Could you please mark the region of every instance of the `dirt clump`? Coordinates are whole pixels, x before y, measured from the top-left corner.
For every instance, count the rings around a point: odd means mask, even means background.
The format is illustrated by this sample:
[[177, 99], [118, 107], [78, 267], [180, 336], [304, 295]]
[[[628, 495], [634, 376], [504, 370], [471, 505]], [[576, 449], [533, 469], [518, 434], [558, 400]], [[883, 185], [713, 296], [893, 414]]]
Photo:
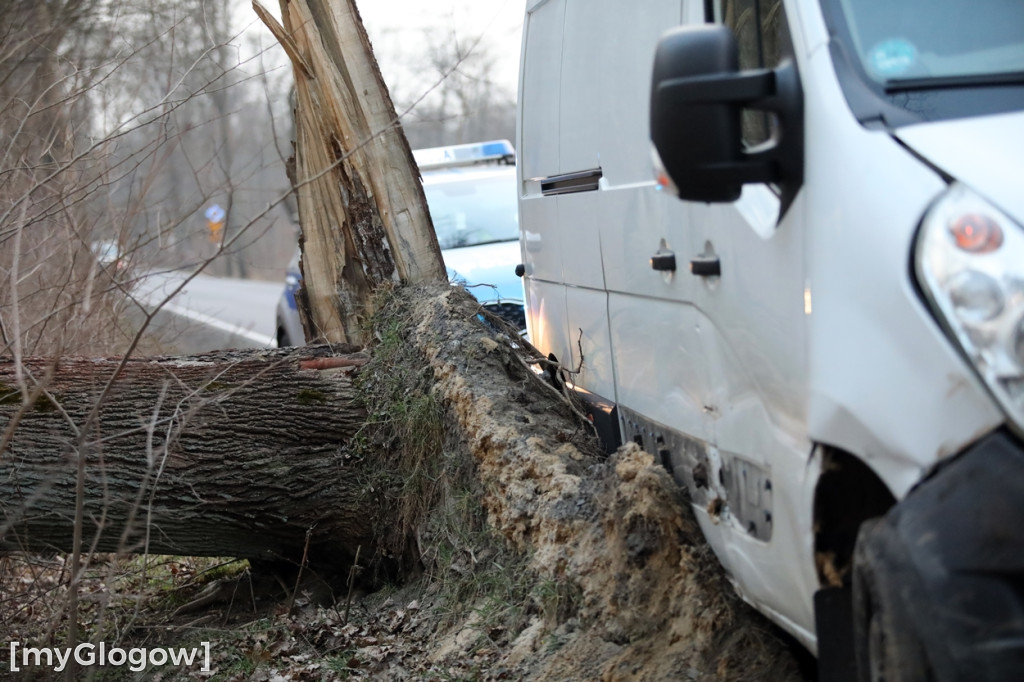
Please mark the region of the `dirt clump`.
[[684, 494], [652, 456], [630, 443], [607, 459], [599, 453], [591, 431], [577, 418], [576, 411], [527, 366], [533, 358], [511, 338], [477, 322], [478, 305], [458, 289], [434, 288], [399, 295], [383, 315], [411, 316], [413, 305], [423, 321], [410, 333], [409, 346], [420, 349], [434, 374], [432, 390], [462, 434], [480, 489], [489, 527], [519, 554], [528, 557], [528, 567], [545, 596], [540, 612], [525, 614], [525, 624], [498, 660], [533, 680], [678, 679], [780, 680], [801, 679], [795, 660], [765, 620], [739, 601], [701, 535]]

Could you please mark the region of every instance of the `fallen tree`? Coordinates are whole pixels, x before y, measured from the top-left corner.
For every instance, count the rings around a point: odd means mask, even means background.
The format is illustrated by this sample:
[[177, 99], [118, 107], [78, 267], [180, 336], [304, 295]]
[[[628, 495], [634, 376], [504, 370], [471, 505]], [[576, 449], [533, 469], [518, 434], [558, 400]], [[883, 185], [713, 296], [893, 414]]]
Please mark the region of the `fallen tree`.
[[[288, 352], [263, 351], [182, 358], [106, 360], [21, 358], [0, 362], [0, 487], [0, 548], [68, 550], [77, 558], [82, 550], [105, 550], [285, 557], [296, 560], [311, 549], [348, 559], [372, 538], [357, 478], [366, 472], [345, 465], [363, 408], [346, 371], [308, 369], [302, 362], [327, 358], [325, 349]], [[324, 340], [342, 352], [353, 352], [362, 343], [382, 287], [446, 282], [446, 274], [413, 158], [353, 1], [281, 0], [283, 26], [257, 3], [253, 5], [292, 59], [296, 83], [296, 140], [291, 175], [299, 206], [304, 277], [300, 309], [307, 338]], [[265, 401], [268, 396], [299, 396], [283, 403]], [[332, 354], [328, 365], [345, 361]]]
[[[23, 359], [20, 372], [49, 379], [29, 403], [17, 388], [17, 367], [10, 361], [0, 363], [0, 425], [15, 425], [0, 461], [0, 550], [71, 551], [75, 513], [77, 456], [85, 457], [84, 536], [87, 548], [105, 552], [142, 552], [204, 556], [300, 557], [309, 531], [314, 548], [330, 545], [332, 552], [353, 553], [371, 538], [361, 486], [364, 475], [351, 448], [352, 437], [362, 428], [366, 414], [352, 376], [368, 359], [353, 348], [319, 348], [212, 353], [199, 356], [130, 359], [122, 368], [120, 359], [61, 358], [55, 366], [45, 358]], [[117, 375], [94, 417], [89, 415], [109, 379]]]
[[[20, 371], [47, 379], [29, 400], [17, 388], [15, 363], [0, 362], [0, 424], [13, 425], [0, 464], [0, 550], [72, 551], [76, 510], [76, 470], [84, 458], [83, 548], [95, 551], [244, 557], [299, 562], [307, 553], [316, 563], [344, 570], [360, 548], [369, 563], [399, 559], [419, 523], [418, 512], [434, 502], [423, 489], [411, 490], [409, 480], [431, 469], [436, 477], [446, 441], [475, 444], [481, 437], [476, 425], [491, 408], [489, 401], [447, 402], [433, 390], [438, 373], [472, 393], [499, 386], [525, 405], [542, 404], [539, 414], [551, 418], [554, 426], [544, 425], [529, 410], [518, 418], [522, 433], [561, 433], [570, 426], [581, 443], [593, 433], [567, 400], [528, 368], [538, 356], [497, 318], [485, 325], [476, 317], [484, 312], [467, 292], [445, 284], [398, 290], [375, 326], [376, 352], [372, 355], [352, 347], [323, 345], [274, 350], [228, 351], [195, 356], [118, 359], [63, 358], [53, 367], [46, 358], [24, 358]], [[492, 352], [501, 359], [497, 364], [478, 360]]]

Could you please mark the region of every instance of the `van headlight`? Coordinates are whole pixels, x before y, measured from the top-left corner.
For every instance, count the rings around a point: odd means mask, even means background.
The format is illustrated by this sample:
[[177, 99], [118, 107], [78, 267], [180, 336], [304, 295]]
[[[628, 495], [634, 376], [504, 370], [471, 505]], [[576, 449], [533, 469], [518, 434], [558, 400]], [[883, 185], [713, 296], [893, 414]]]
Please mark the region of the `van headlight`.
[[1018, 427], [1024, 429], [1024, 230], [993, 205], [963, 185], [953, 184], [926, 213], [916, 247], [915, 264], [917, 278], [936, 315], [970, 360], [992, 393]]

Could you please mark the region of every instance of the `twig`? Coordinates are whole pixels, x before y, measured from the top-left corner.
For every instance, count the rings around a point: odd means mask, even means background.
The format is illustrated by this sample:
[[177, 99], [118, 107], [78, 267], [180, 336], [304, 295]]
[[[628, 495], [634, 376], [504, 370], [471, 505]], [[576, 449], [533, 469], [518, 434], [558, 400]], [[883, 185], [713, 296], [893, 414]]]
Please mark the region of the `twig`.
[[251, 599], [253, 610], [254, 615], [258, 613], [256, 600], [254, 588], [252, 572], [251, 573], [251, 568], [247, 568], [245, 573], [248, 578]]
[[343, 623], [347, 625], [348, 623], [350, 609], [354, 585], [355, 578], [358, 568], [358, 563], [361, 550], [361, 544], [357, 548], [355, 559], [349, 573], [348, 584], [348, 591], [344, 616]]
[[[551, 392], [567, 405], [572, 412], [585, 424], [589, 425], [593, 430], [595, 435], [597, 435], [596, 428], [587, 415], [578, 409], [573, 403], [568, 394], [563, 394], [553, 386], [541, 379], [538, 383]], [[528, 372], [533, 373], [526, 361], [516, 353], [511, 354]], [[562, 367], [557, 363], [549, 363], [558, 367]]]
[[175, 628], [176, 631], [180, 631], [196, 627], [212, 621], [216, 618], [216, 614], [207, 614], [196, 619], [190, 622]]
[[[223, 624], [227, 624], [229, 618], [231, 613], [236, 595], [239, 587], [240, 581], [242, 576], [240, 576], [235, 582], [234, 588], [225, 613], [224, 615]], [[243, 577], [248, 574], [243, 573]]]
[[293, 607], [307, 561], [308, 555], [308, 551], [311, 537], [316, 524], [307, 529], [305, 536], [304, 550], [296, 579], [295, 586], [291, 593], [287, 609], [288, 614], [292, 612]]
[[583, 332], [582, 328], [579, 328], [579, 335], [577, 341], [578, 348], [579, 352], [579, 362], [575, 371], [575, 375], [581, 373], [583, 367], [584, 361], [584, 355], [582, 347], [582, 340]]
[[171, 615], [172, 620], [184, 614], [197, 611], [219, 602], [227, 601], [228, 597], [225, 593], [226, 581], [222, 580], [216, 580], [203, 589], [199, 596], [189, 602], [178, 607]]

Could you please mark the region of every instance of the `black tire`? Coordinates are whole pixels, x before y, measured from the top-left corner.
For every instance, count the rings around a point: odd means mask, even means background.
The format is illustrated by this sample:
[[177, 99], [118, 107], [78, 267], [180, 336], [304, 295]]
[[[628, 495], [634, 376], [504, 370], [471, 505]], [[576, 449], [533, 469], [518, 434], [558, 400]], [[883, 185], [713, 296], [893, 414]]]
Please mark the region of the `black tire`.
[[279, 348], [288, 347], [293, 345], [285, 329], [281, 326], [282, 327], [278, 327], [277, 334], [277, 344]]
[[854, 644], [859, 682], [933, 682], [934, 678], [924, 648], [916, 634], [914, 625], [901, 596], [901, 579], [892, 561], [885, 560], [890, 555], [890, 542], [884, 525], [876, 518], [863, 523], [859, 531], [854, 556], [853, 585]]

